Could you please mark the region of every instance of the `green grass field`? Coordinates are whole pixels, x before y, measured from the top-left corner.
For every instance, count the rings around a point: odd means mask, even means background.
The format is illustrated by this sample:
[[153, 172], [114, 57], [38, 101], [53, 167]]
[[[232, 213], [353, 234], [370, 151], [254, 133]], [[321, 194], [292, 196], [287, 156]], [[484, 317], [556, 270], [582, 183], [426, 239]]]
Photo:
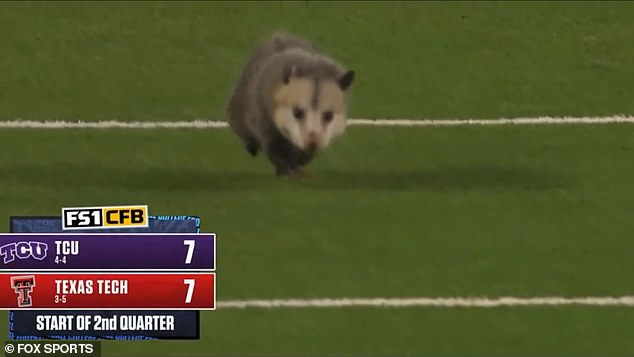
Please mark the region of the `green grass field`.
[[[262, 157], [251, 159], [227, 129], [190, 130], [84, 129], [62, 130], [0, 129], [0, 215], [58, 215], [62, 206], [103, 205], [129, 203], [149, 204], [151, 214], [190, 214], [202, 216], [203, 230], [218, 233], [218, 300], [289, 298], [623, 296], [634, 295], [633, 241], [634, 126], [626, 124], [571, 126], [351, 127], [345, 137], [314, 161], [310, 180], [293, 182], [274, 178], [272, 168]], [[224, 119], [223, 109], [232, 85], [254, 42], [279, 28], [307, 35], [358, 72], [351, 113], [354, 118], [483, 118], [550, 116], [596, 116], [634, 113], [634, 70], [634, 2], [463, 2], [291, 3], [133, 2], [0, 3], [0, 119], [155, 120]], [[516, 355], [621, 356], [634, 354], [634, 309], [629, 307], [544, 307], [458, 308], [418, 308], [228, 309], [202, 313], [201, 341], [104, 342], [104, 356], [283, 355]], [[8, 219], [3, 220], [0, 229], [8, 231]], [[3, 321], [0, 335], [8, 335]]]

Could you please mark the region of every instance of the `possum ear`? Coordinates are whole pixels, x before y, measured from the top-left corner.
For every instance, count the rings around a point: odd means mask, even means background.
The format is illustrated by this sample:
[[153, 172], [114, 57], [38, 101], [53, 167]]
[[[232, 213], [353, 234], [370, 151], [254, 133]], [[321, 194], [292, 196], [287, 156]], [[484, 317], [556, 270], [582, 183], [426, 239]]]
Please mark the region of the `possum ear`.
[[340, 87], [343, 91], [345, 91], [350, 87], [354, 80], [355, 76], [355, 72], [352, 70], [348, 70], [338, 79], [338, 83]]
[[283, 74], [283, 80], [284, 84], [288, 84], [291, 78], [296, 75], [297, 69], [296, 65], [292, 65], [292, 66], [285, 68]]

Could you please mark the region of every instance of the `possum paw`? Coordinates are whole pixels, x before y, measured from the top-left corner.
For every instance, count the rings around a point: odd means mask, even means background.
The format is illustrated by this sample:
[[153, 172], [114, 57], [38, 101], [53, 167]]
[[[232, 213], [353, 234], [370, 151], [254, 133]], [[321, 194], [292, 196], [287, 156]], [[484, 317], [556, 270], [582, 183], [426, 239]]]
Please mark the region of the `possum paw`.
[[302, 168], [300, 167], [293, 168], [285, 167], [277, 167], [275, 173], [278, 177], [282, 176], [286, 177], [290, 179], [304, 179], [310, 177], [311, 175]]
[[298, 168], [290, 172], [289, 177], [289, 178], [296, 179], [306, 179], [311, 177], [312, 175], [301, 168]]
[[279, 177], [282, 176], [288, 176], [291, 174], [291, 170], [287, 168], [285, 168], [277, 167], [275, 171], [275, 175]]
[[250, 144], [246, 144], [245, 147], [246, 151], [253, 157], [257, 156], [257, 155], [259, 151], [259, 146], [255, 143], [248, 143]]

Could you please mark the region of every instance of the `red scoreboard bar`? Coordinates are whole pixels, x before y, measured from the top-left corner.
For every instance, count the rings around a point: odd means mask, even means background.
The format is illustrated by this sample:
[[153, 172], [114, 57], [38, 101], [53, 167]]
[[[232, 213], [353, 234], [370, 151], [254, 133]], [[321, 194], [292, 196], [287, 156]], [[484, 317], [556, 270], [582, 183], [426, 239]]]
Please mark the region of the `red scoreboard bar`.
[[71, 274], [61, 273], [0, 273], [0, 310], [102, 310], [106, 309], [127, 310], [215, 310], [215, 272], [202, 273], [75, 273]]

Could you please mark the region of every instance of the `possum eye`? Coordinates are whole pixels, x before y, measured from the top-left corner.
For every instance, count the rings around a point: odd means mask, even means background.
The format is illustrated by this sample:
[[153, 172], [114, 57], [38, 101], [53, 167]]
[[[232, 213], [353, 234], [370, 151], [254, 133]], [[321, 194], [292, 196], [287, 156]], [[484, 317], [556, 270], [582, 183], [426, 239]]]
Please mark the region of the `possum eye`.
[[292, 112], [293, 112], [293, 116], [298, 120], [303, 120], [305, 116], [305, 111], [298, 107], [293, 107]]
[[323, 122], [326, 123], [326, 124], [331, 122], [334, 116], [332, 111], [327, 111], [322, 114], [322, 116]]

